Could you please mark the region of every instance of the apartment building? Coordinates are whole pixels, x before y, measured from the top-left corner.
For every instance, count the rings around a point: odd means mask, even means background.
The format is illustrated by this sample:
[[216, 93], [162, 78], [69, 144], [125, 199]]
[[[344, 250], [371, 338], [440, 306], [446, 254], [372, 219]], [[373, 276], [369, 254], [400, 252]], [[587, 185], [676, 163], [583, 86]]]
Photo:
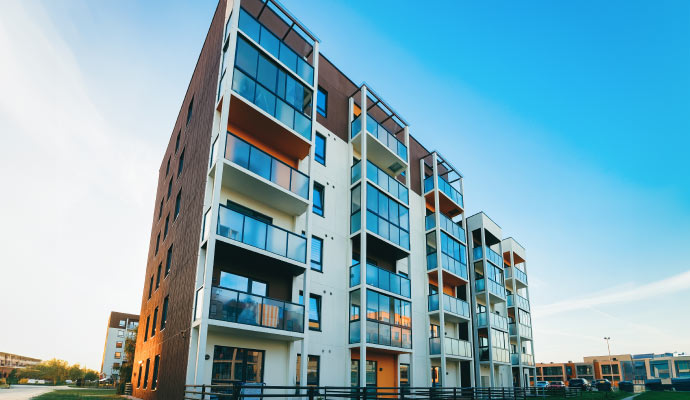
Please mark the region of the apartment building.
[[663, 384], [670, 384], [672, 379], [677, 378], [690, 378], [690, 356], [683, 353], [665, 353], [659, 354], [650, 353], [642, 354], [632, 355], [632, 361], [634, 372], [634, 380], [638, 381], [641, 380], [660, 379]]
[[567, 363], [536, 363], [536, 371], [538, 380], [550, 382], [551, 381], [560, 381], [567, 382], [571, 379], [578, 378], [586, 379], [589, 381], [595, 380], [595, 368], [593, 363], [568, 361]]
[[106, 333], [103, 357], [100, 371], [103, 378], [110, 378], [114, 380], [118, 380], [119, 374], [119, 368], [126, 359], [124, 350], [126, 339], [135, 339], [139, 321], [139, 315], [117, 312], [114, 311], [110, 313], [108, 321]]
[[185, 385], [261, 382], [270, 385], [373, 386], [519, 386], [535, 379], [524, 248], [512, 238], [503, 239], [500, 227], [482, 212], [466, 219], [462, 173], [438, 152], [428, 150], [412, 136], [407, 121], [368, 84], [355, 84], [319, 52], [319, 39], [276, 0], [234, 0], [219, 3], [161, 164], [141, 309], [143, 331], [139, 332], [132, 380], [135, 398], [181, 398]]
[[13, 370], [25, 368], [34, 365], [39, 364], [42, 360], [38, 359], [10, 353], [0, 352], [0, 378], [6, 378]]

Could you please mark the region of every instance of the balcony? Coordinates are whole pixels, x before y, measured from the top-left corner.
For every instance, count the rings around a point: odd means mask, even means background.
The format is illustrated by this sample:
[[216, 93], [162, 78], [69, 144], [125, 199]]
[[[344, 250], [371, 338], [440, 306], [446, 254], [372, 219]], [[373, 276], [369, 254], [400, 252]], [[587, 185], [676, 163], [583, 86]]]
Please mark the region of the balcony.
[[[467, 341], [448, 337], [444, 337], [444, 351], [446, 356], [470, 358], [472, 355], [471, 344]], [[441, 355], [441, 338], [439, 337], [429, 338], [430, 350], [430, 355]]]
[[300, 263], [306, 263], [306, 238], [281, 228], [240, 213], [220, 204], [219, 209], [217, 234], [221, 236], [243, 244], [266, 252], [266, 255], [273, 254]]
[[[486, 258], [495, 265], [499, 267], [503, 266], [502, 258], [499, 254], [488, 247], [486, 247]], [[475, 262], [483, 257], [482, 251], [482, 247], [474, 247], [473, 250], [473, 258]]]
[[[366, 320], [366, 343], [374, 345], [393, 347], [404, 349], [412, 349], [411, 330], [409, 327], [405, 327], [397, 326], [370, 320]], [[360, 344], [360, 320], [350, 321], [349, 332], [349, 344]]]
[[[463, 196], [458, 189], [454, 187], [446, 180], [440, 176], [438, 178], [439, 190], [445, 197], [447, 199], [452, 202], [461, 209], [465, 208], [464, 207]], [[434, 180], [432, 175], [424, 179], [424, 192], [425, 194], [434, 189]], [[442, 203], [441, 207], [442, 209], [446, 208]]]
[[307, 211], [309, 203], [309, 176], [283, 162], [234, 135], [228, 132], [224, 158], [229, 161], [223, 171], [222, 185], [242, 193], [263, 202], [269, 206], [294, 216], [300, 215]]
[[507, 302], [509, 307], [517, 307], [526, 311], [530, 311], [530, 308], [529, 301], [525, 298], [517, 294], [511, 294], [507, 296]]
[[[406, 298], [411, 298], [411, 288], [410, 281], [408, 278], [380, 268], [370, 264], [366, 264], [366, 279], [368, 285], [387, 291]], [[360, 284], [361, 268], [359, 263], [350, 267], [350, 287], [354, 287]]]
[[490, 279], [486, 279], [482, 278], [475, 281], [475, 287], [477, 292], [484, 292], [486, 289], [486, 281], [488, 281], [489, 293], [498, 297], [504, 300], [506, 299], [506, 291], [504, 286]]
[[534, 365], [534, 356], [531, 354], [521, 354], [520, 357], [521, 360], [523, 365], [535, 366]]
[[[468, 280], [467, 266], [459, 261], [442, 252], [441, 255], [442, 269], [447, 271], [461, 278], [466, 281]], [[427, 255], [427, 270], [432, 270], [437, 268], [437, 262], [436, 251]]]
[[[470, 310], [469, 305], [467, 302], [455, 297], [450, 296], [444, 293], [443, 296], [443, 309], [447, 312], [453, 314], [458, 317], [462, 317], [466, 319], [470, 319]], [[437, 293], [428, 296], [428, 312], [439, 311], [439, 294]]]
[[523, 283], [526, 287], [528, 282], [526, 273], [516, 267], [506, 267], [508, 268], [504, 268], [506, 272], [506, 279], [511, 279], [514, 277], [517, 281]]
[[[406, 186], [385, 172], [369, 161], [367, 161], [366, 176], [368, 180], [372, 182], [392, 196], [408, 206], [409, 203], [409, 192]], [[361, 179], [361, 161], [359, 161], [351, 167], [351, 183], [355, 183]]]
[[490, 321], [487, 321], [487, 315], [487, 312], [477, 313], [477, 326], [480, 328], [489, 328], [488, 322], [490, 322], [491, 327], [505, 331], [508, 331], [508, 322], [507, 318], [497, 314], [493, 313], [489, 314]]
[[[297, 304], [220, 287], [213, 286], [211, 293], [209, 319], [256, 327], [268, 328], [290, 332], [299, 333], [304, 333], [304, 305]], [[253, 328], [246, 328], [252, 335], [257, 331]]]
[[[466, 243], [466, 234], [464, 229], [458, 224], [454, 222], [444, 214], [440, 213], [440, 227], [448, 233], [454, 238], [462, 243]], [[434, 228], [436, 224], [435, 213], [425, 216], [425, 228], [427, 231]]]
[[[367, 114], [367, 125], [366, 129], [369, 135], [366, 135], [367, 145], [367, 158], [376, 164], [390, 171], [390, 173], [396, 176], [404, 172], [408, 161], [407, 147], [391, 133], [375, 120], [371, 115]], [[351, 123], [352, 132], [351, 137], [354, 148], [361, 153], [361, 143], [363, 135], [359, 134], [362, 133], [361, 114]]]
[[[493, 362], [503, 363], [510, 364], [511, 362], [509, 350], [495, 347], [491, 347], [491, 354], [493, 357]], [[479, 349], [480, 357], [480, 361], [490, 361], [489, 356], [489, 347], [480, 347]]]
[[519, 323], [509, 323], [509, 331], [511, 336], [516, 336], [518, 335], [522, 338], [528, 339], [532, 339], [532, 328], [527, 325]]

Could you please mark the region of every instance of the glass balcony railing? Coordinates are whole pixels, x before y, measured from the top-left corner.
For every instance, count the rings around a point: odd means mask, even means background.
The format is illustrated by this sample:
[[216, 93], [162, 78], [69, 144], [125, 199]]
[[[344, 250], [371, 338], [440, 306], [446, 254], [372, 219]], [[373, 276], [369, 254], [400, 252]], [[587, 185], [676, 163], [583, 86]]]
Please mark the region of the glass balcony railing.
[[280, 186], [289, 191], [307, 200], [309, 199], [309, 177], [305, 174], [293, 168], [236, 136], [228, 132], [225, 153], [225, 158], [234, 163], [242, 167], [251, 171], [265, 179]]
[[[371, 115], [367, 114], [367, 124], [366, 128], [369, 133], [383, 143], [390, 150], [401, 158], [407, 163], [407, 147], [392, 134], [374, 119]], [[358, 116], [352, 123], [352, 130], [351, 137], [353, 138], [362, 131], [361, 116]]]
[[[402, 296], [407, 298], [411, 298], [411, 289], [410, 280], [405, 277], [383, 269], [368, 263], [366, 266], [366, 276], [367, 284], [374, 287]], [[350, 267], [350, 288], [360, 284], [361, 268], [359, 263]]]
[[506, 292], [505, 287], [498, 283], [490, 279], [486, 279], [482, 278], [475, 281], [476, 292], [481, 292], [486, 290], [486, 281], [488, 281], [489, 291], [492, 294], [504, 299], [506, 298]]
[[[443, 293], [443, 309], [448, 312], [467, 318], [470, 318], [470, 311], [469, 304], [465, 301], [461, 299]], [[439, 294], [437, 293], [428, 296], [428, 311], [439, 311]]]
[[[441, 260], [443, 269], [456, 275], [466, 280], [468, 279], [467, 266], [459, 261], [441, 252]], [[436, 251], [427, 255], [427, 270], [431, 270], [437, 267]]]
[[527, 276], [525, 272], [515, 267], [504, 266], [506, 273], [506, 278], [510, 278], [514, 276], [516, 279], [526, 284], [528, 283], [527, 278]]
[[511, 336], [515, 336], [520, 335], [520, 337], [531, 339], [532, 337], [532, 328], [527, 325], [519, 323], [509, 323], [509, 332]]
[[[407, 349], [412, 349], [411, 330], [408, 328], [382, 323], [376, 321], [366, 320], [366, 343], [376, 344]], [[349, 328], [349, 344], [360, 343], [361, 339], [360, 332], [360, 320], [350, 321]]]
[[409, 232], [408, 232], [393, 224], [384, 218], [370, 211], [367, 211], [366, 222], [367, 226], [367, 230], [380, 236], [407, 250], [410, 250], [410, 243]]
[[[448, 337], [444, 337], [444, 349], [446, 355], [464, 357], [472, 357], [472, 352], [470, 342], [463, 340]], [[441, 338], [439, 337], [429, 338], [430, 346], [430, 355], [437, 355], [441, 354]]]
[[507, 296], [507, 302], [509, 307], [511, 307], [515, 306], [520, 308], [526, 311], [530, 311], [529, 302], [527, 299], [519, 295], [515, 294], [511, 294]]
[[[495, 347], [491, 347], [491, 353], [494, 362], [511, 363], [511, 360], [509, 350]], [[490, 361], [489, 354], [489, 347], [480, 347], [479, 350], [480, 357], [480, 361]]]
[[[393, 197], [396, 198], [405, 204], [409, 204], [409, 192], [406, 186], [401, 183], [396, 179], [389, 175], [368, 160], [367, 162], [366, 177], [372, 182], [382, 188]], [[360, 179], [361, 179], [361, 161], [359, 161], [351, 167], [351, 183], [354, 183]]]
[[[457, 204], [461, 207], [464, 207], [463, 199], [463, 195], [455, 188], [448, 182], [443, 178], [439, 176], [438, 178], [439, 184], [439, 190], [447, 196], [451, 200]], [[433, 175], [432, 176], [426, 177], [424, 181], [424, 193], [428, 192], [434, 188], [434, 184]]]
[[[494, 313], [490, 313], [488, 318], [490, 318], [491, 327], [507, 331], [508, 329], [508, 321], [506, 317]], [[486, 311], [481, 313], [477, 313], [477, 323], [478, 327], [483, 328], [488, 327], [487, 320], [487, 315]]]
[[233, 210], [221, 204], [219, 210], [217, 234], [224, 237], [241, 242], [248, 245], [303, 263], [306, 261], [306, 238], [270, 224], [261, 221]]
[[[488, 247], [486, 247], [487, 259], [494, 264], [499, 267], [503, 266], [502, 258], [499, 254]], [[475, 261], [481, 259], [483, 255], [482, 247], [473, 247], [473, 256]]]
[[534, 356], [531, 354], [521, 354], [520, 357], [523, 365], [530, 365], [530, 366], [534, 365]]
[[[467, 243], [466, 242], [465, 230], [459, 224], [454, 222], [443, 214], [441, 212], [440, 217], [440, 225], [442, 229], [451, 234], [454, 238], [463, 243]], [[435, 214], [433, 213], [426, 216], [425, 219], [425, 229], [428, 230], [435, 228]]]
[[304, 333], [304, 306], [284, 301], [214, 286], [212, 291], [209, 314], [209, 318], [217, 320], [277, 329], [294, 332]]
[[311, 86], [314, 84], [314, 69], [306, 60], [301, 57], [262, 24], [243, 9], [240, 9], [239, 26], [240, 30], [259, 44], [269, 53], [279, 60], [287, 67]]

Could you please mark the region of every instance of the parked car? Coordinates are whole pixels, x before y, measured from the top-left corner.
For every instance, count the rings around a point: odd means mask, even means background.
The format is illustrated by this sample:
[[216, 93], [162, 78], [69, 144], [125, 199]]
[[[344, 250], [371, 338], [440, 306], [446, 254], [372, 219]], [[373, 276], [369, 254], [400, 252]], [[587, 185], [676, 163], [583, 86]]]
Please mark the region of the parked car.
[[596, 379], [598, 380], [594, 380], [592, 384], [592, 388], [594, 388], [599, 391], [612, 391], [613, 387], [610, 381], [606, 379]]
[[575, 379], [570, 379], [568, 382], [568, 386], [571, 388], [576, 388], [581, 389], [587, 391], [591, 389], [591, 385], [587, 379], [579, 378], [573, 378]]
[[548, 387], [549, 383], [548, 381], [537, 381], [535, 385], [535, 387], [540, 388], [544, 388]]
[[565, 383], [562, 381], [550, 381], [548, 384], [548, 388], [565, 388]]

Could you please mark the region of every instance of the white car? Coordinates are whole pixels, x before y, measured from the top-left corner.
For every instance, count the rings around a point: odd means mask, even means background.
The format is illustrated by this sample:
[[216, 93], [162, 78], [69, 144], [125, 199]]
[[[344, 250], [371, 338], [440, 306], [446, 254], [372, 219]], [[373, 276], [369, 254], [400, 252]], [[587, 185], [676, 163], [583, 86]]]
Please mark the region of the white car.
[[535, 385], [535, 387], [540, 388], [544, 388], [548, 387], [549, 383], [550, 382], [544, 381], [537, 381]]

